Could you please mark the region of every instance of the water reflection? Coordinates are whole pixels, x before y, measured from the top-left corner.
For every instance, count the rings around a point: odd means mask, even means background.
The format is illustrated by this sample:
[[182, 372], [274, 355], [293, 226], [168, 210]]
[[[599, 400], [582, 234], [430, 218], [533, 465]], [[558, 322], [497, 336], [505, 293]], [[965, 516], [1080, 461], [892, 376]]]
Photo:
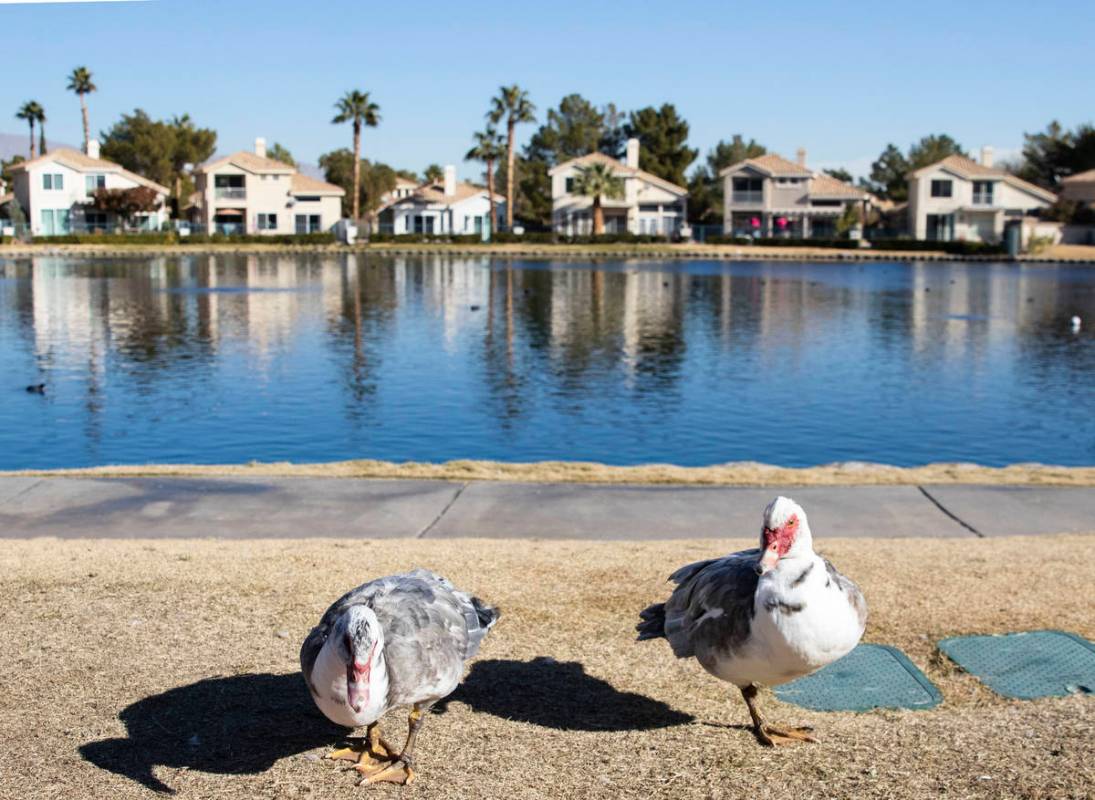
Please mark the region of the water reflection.
[[[0, 261], [0, 367], [10, 383], [0, 410], [0, 468], [159, 461], [323, 460], [358, 457], [428, 460], [468, 457], [531, 460], [548, 458], [698, 464], [748, 459], [795, 465], [852, 459], [908, 463], [955, 459], [997, 464], [1028, 460], [1075, 464], [1095, 462], [1095, 343], [1090, 333], [1072, 334], [1066, 321], [1075, 313], [1095, 323], [1095, 269], [981, 264], [820, 264], [620, 261], [555, 263], [461, 257], [281, 256], [208, 256], [80, 261], [53, 257]], [[20, 391], [38, 380], [49, 385], [44, 398]]]

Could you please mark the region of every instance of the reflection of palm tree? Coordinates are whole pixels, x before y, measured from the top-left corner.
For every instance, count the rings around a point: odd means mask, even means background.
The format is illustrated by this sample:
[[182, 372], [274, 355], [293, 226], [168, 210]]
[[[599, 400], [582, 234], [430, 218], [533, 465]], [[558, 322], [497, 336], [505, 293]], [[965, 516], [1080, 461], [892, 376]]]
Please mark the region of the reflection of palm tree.
[[501, 87], [498, 96], [492, 99], [492, 108], [487, 115], [490, 122], [496, 124], [505, 119], [507, 128], [506, 223], [507, 232], [513, 229], [514, 212], [515, 152], [515, 128], [517, 124], [533, 122], [535, 118], [535, 107], [528, 97], [528, 93], [515, 84], [508, 87]]
[[369, 98], [369, 93], [353, 90], [346, 93], [336, 104], [337, 115], [332, 119], [332, 124], [341, 124], [352, 121], [353, 129], [353, 195], [352, 210], [354, 222], [358, 220], [360, 212], [360, 154], [362, 125], [376, 127], [380, 122], [379, 106]]
[[613, 173], [611, 167], [604, 163], [595, 163], [578, 167], [573, 193], [592, 198], [592, 232], [594, 236], [604, 234], [604, 214], [602, 204], [603, 198], [616, 199], [622, 198], [624, 193], [624, 181]]
[[81, 66], [74, 69], [69, 78], [67, 89], [75, 93], [79, 96], [81, 106], [84, 137], [84, 149], [86, 154], [90, 138], [89, 114], [86, 99], [87, 94], [97, 91], [97, 87], [92, 81], [92, 75], [86, 67]]
[[20, 108], [16, 114], [16, 118], [28, 121], [30, 133], [29, 157], [32, 161], [36, 156], [35, 126], [40, 118], [44, 118], [44, 112], [41, 106], [35, 101], [27, 101]]

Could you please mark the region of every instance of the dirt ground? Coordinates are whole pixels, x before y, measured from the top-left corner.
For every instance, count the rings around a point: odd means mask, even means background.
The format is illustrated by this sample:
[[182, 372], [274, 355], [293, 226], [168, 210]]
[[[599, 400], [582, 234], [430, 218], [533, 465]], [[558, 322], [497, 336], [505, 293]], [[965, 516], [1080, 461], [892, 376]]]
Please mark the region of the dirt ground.
[[[1090, 588], [1095, 584], [1095, 535], [988, 540], [820, 540], [819, 549], [862, 585], [872, 610], [865, 640], [900, 646], [942, 691], [944, 703], [929, 712], [816, 713], [778, 702], [766, 691], [762, 706], [774, 722], [815, 725], [820, 743], [775, 750], [761, 748], [744, 727], [748, 715], [739, 695], [689, 662], [675, 662], [664, 642], [633, 642], [636, 611], [667, 594], [665, 576], [677, 565], [751, 544], [745, 541], [610, 543], [462, 540], [342, 541], [62, 541], [49, 539], [6, 541], [0, 551], [0, 675], [1, 798], [138, 798], [172, 791], [182, 798], [639, 798], [1088, 798], [1095, 788], [1095, 705], [1089, 696], [1023, 702], [1000, 699], [938, 655], [934, 643], [949, 635], [1057, 628], [1095, 637]], [[503, 614], [460, 690], [425, 723], [417, 751], [420, 778], [412, 786], [354, 788], [353, 775], [317, 758], [343, 734], [316, 711], [297, 671], [298, 644], [332, 599], [360, 581], [416, 565], [432, 567], [502, 608]], [[392, 714], [385, 722], [388, 739], [401, 740], [404, 718]]]
[[788, 468], [754, 462], [738, 462], [702, 467], [684, 467], [666, 464], [614, 466], [590, 462], [555, 462], [511, 463], [477, 460], [458, 460], [441, 463], [391, 462], [372, 460], [353, 460], [322, 463], [261, 463], [215, 465], [157, 464], [34, 471], [0, 472], [4, 476], [145, 477], [207, 477], [211, 476], [388, 478], [497, 481], [760, 486], [972, 484], [996, 485], [1095, 486], [1095, 467], [1068, 467], [1037, 464], [1015, 464], [999, 468], [963, 463], [938, 463], [915, 467], [900, 467], [882, 464], [847, 462], [804, 468]]

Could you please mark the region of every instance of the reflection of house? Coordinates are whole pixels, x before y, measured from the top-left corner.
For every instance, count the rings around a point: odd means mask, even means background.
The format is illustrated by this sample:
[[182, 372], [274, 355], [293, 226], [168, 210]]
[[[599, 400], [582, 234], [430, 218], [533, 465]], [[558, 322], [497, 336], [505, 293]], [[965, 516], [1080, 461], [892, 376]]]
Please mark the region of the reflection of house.
[[992, 165], [992, 149], [988, 147], [982, 149], [981, 163], [963, 156], [953, 155], [908, 174], [909, 200], [909, 231], [914, 238], [943, 241], [958, 240], [978, 241], [995, 243], [1002, 241], [1005, 224], [1008, 220], [1019, 220], [1055, 203], [1057, 198], [1053, 193], [1018, 178]]
[[1095, 168], [1066, 177], [1061, 180], [1061, 198], [1089, 206], [1095, 207]]
[[115, 214], [93, 208], [94, 193], [99, 189], [122, 190], [146, 187], [156, 192], [155, 210], [135, 214], [129, 223], [141, 229], [159, 230], [168, 215], [166, 201], [169, 192], [167, 188], [125, 169], [119, 165], [99, 158], [99, 143], [92, 139], [88, 144], [89, 154], [67, 148], [59, 148], [35, 159], [18, 163], [11, 168], [14, 175], [13, 192], [25, 214], [33, 235], [46, 236], [79, 232], [112, 230], [123, 224]]
[[588, 235], [592, 229], [592, 198], [573, 193], [580, 168], [599, 163], [609, 166], [613, 174], [624, 181], [624, 193], [621, 199], [602, 198], [606, 233], [627, 233], [675, 236], [686, 219], [688, 189], [673, 184], [639, 168], [639, 140], [629, 138], [626, 149], [626, 156], [623, 162], [599, 152], [592, 153], [561, 163], [549, 170], [551, 180], [553, 208], [553, 228], [563, 235]]
[[869, 198], [865, 191], [821, 172], [815, 172], [807, 167], [805, 150], [799, 149], [795, 163], [774, 153], [743, 160], [722, 170], [724, 205], [724, 231], [729, 235], [783, 236], [797, 238], [836, 236], [836, 222], [845, 212], [849, 205], [858, 205]]
[[195, 170], [196, 185], [199, 196], [199, 219], [208, 231], [229, 234], [299, 234], [330, 231], [341, 217], [341, 202], [345, 192], [342, 188], [301, 174], [295, 167], [266, 157], [265, 139], [258, 138], [255, 144], [255, 153], [241, 151], [206, 164]]
[[[490, 204], [486, 188], [468, 183], [456, 181], [454, 166], [444, 167], [444, 180], [420, 186], [402, 196], [391, 199], [378, 210], [379, 231], [383, 233], [448, 235], [453, 234], [483, 234], [485, 226], [489, 228]], [[505, 202], [502, 196], [495, 194], [495, 208], [499, 224], [504, 218]]]

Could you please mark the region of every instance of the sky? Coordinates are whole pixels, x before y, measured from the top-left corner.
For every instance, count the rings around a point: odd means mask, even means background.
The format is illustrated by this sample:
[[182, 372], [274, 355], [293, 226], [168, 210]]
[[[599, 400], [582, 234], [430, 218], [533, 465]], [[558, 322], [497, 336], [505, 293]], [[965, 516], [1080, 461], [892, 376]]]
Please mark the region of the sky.
[[[86, 64], [100, 90], [89, 98], [93, 133], [139, 106], [158, 119], [188, 112], [198, 124], [218, 130], [218, 153], [251, 148], [257, 135], [286, 146], [298, 161], [315, 163], [322, 152], [351, 145], [351, 126], [330, 124], [335, 101], [348, 89], [368, 91], [381, 110], [381, 125], [365, 131], [362, 156], [419, 172], [429, 163], [455, 164], [462, 178], [476, 177], [482, 168], [462, 160], [498, 86], [515, 83], [528, 90], [540, 117], [574, 91], [598, 105], [610, 102], [625, 110], [671, 102], [690, 124], [690, 144], [704, 154], [718, 141], [739, 132], [790, 158], [803, 146], [813, 168], [841, 166], [861, 175], [889, 141], [903, 148], [927, 133], [949, 133], [972, 152], [991, 144], [999, 157], [1018, 153], [1024, 132], [1038, 131], [1055, 118], [1068, 127], [1095, 120], [1095, 82], [1089, 73], [1095, 32], [1095, 3], [956, 0], [907, 2], [676, 2], [560, 0], [537, 5], [491, 0], [468, 3], [381, 3], [341, 0], [170, 0], [28, 4], [0, 1], [6, 72], [0, 83], [0, 133], [25, 133], [25, 124], [13, 116], [24, 100], [35, 99], [46, 108], [49, 139], [77, 144], [83, 140], [78, 99], [64, 88], [72, 68]], [[527, 141], [535, 126], [519, 126], [518, 141]]]

